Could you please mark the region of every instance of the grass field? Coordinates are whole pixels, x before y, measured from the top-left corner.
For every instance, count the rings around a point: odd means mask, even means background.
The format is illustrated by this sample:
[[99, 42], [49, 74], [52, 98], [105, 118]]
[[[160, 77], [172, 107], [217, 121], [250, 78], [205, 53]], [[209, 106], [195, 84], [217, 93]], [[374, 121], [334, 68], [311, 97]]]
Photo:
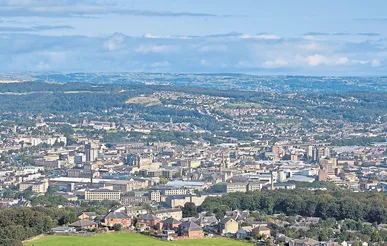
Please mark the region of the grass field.
[[101, 234], [94, 236], [49, 236], [45, 237], [29, 242], [24, 245], [29, 246], [97, 246], [109, 245], [116, 246], [247, 246], [252, 244], [245, 243], [234, 240], [222, 238], [203, 239], [193, 240], [183, 240], [168, 242], [155, 239], [145, 236], [139, 234], [119, 233], [114, 233], [110, 234]]
[[141, 104], [147, 106], [151, 106], [161, 104], [161, 102], [158, 98], [142, 96], [138, 96], [140, 97], [133, 97], [128, 99], [125, 103], [128, 104]]

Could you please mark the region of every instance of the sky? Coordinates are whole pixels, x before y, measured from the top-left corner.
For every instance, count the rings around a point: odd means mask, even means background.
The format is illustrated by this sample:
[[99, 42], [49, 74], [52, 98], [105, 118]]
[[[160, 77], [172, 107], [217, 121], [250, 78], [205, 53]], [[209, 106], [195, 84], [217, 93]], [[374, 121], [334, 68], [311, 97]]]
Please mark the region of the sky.
[[0, 0], [0, 73], [17, 72], [141, 72], [186, 73], [246, 73], [268, 75], [272, 74], [297, 75], [376, 76], [387, 75], [387, 1], [382, 0], [225, 0], [13, 0]]

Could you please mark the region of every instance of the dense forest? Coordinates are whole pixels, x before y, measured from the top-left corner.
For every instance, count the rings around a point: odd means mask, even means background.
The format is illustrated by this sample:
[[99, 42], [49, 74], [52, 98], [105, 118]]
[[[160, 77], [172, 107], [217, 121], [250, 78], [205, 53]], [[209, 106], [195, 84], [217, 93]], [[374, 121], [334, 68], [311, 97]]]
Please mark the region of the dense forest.
[[33, 208], [11, 208], [0, 210], [0, 245], [21, 245], [21, 241], [25, 240], [34, 236], [49, 232], [52, 227], [76, 221], [76, 212], [66, 209], [38, 207]]

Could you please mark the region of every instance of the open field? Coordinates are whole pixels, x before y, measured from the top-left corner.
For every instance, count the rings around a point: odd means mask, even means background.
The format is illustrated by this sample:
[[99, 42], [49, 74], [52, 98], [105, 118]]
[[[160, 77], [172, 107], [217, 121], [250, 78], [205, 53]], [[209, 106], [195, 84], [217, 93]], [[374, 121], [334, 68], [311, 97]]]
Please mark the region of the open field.
[[126, 104], [141, 104], [147, 106], [151, 106], [161, 104], [160, 100], [158, 98], [142, 96], [138, 96], [140, 97], [135, 97], [129, 98], [126, 102]]
[[184, 240], [168, 242], [155, 239], [145, 236], [139, 234], [119, 233], [113, 233], [111, 234], [101, 234], [94, 236], [49, 236], [41, 238], [37, 240], [32, 241], [25, 244], [27, 246], [90, 246], [103, 245], [126, 246], [198, 246], [247, 246], [252, 244], [249, 244], [230, 239], [220, 238], [193, 240]]

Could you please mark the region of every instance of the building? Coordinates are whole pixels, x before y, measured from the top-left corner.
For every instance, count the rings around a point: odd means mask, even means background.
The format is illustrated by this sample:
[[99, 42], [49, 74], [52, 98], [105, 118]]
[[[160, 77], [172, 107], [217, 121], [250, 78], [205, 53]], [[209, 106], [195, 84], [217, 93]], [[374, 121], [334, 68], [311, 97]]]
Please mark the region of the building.
[[78, 219], [83, 220], [87, 219], [88, 220], [94, 220], [96, 217], [96, 213], [94, 212], [80, 212], [82, 213], [78, 213], [77, 216]]
[[235, 234], [238, 230], [238, 222], [232, 218], [230, 217], [229, 217], [220, 221], [218, 225], [218, 232], [222, 234]]
[[126, 214], [122, 212], [109, 212], [102, 220], [102, 224], [109, 227], [113, 227], [115, 224], [119, 224], [124, 228], [128, 228], [131, 226], [132, 222], [131, 218]]
[[182, 223], [181, 223], [178, 228], [179, 235], [185, 237], [187, 237], [191, 239], [200, 239], [204, 238], [204, 233], [201, 227], [195, 223], [191, 221], [187, 221]]
[[144, 227], [153, 227], [157, 225], [160, 221], [160, 219], [156, 216], [152, 214], [142, 214], [144, 215], [140, 215], [137, 220], [137, 224]]
[[307, 238], [303, 238], [305, 239], [298, 239], [289, 241], [289, 246], [318, 246], [319, 244], [319, 242], [313, 239]]
[[295, 189], [296, 187], [296, 185], [292, 183], [277, 183], [275, 184], [274, 185], [274, 189]]
[[94, 200], [99, 201], [108, 200], [119, 201], [121, 196], [121, 192], [107, 189], [98, 189], [94, 190], [85, 190], [84, 194], [85, 198], [85, 200]]
[[150, 196], [150, 200], [153, 201], [157, 202], [161, 202], [161, 195], [160, 191], [150, 191], [149, 196]]
[[78, 165], [84, 163], [85, 159], [85, 156], [81, 153], [79, 153], [75, 155], [74, 158], [74, 164]]
[[159, 230], [177, 230], [181, 222], [173, 218], [168, 218], [163, 221], [160, 221], [159, 224]]
[[319, 169], [318, 172], [318, 181], [327, 181], [327, 176], [326, 172], [322, 169]]
[[194, 194], [194, 189], [192, 188], [181, 187], [169, 186], [155, 186], [157, 187], [152, 187], [149, 193], [149, 197], [151, 201], [161, 202], [166, 200], [165, 198], [169, 196], [184, 195]]
[[264, 235], [267, 238], [271, 237], [271, 233], [270, 229], [266, 226], [259, 226], [255, 228], [254, 227], [253, 232], [257, 231], [260, 235]]
[[45, 193], [47, 190], [49, 185], [47, 179], [43, 179], [45, 180], [35, 181], [30, 181], [24, 182], [19, 185], [19, 190], [22, 191], [26, 190], [27, 189], [31, 188], [32, 192], [39, 193]]
[[165, 200], [165, 202], [170, 208], [181, 207], [182, 207], [188, 202], [194, 203], [196, 206], [200, 206], [204, 201], [207, 197], [219, 197], [223, 194], [221, 193], [217, 193], [219, 194], [212, 194], [192, 195], [181, 195], [167, 196]]
[[121, 197], [121, 204], [124, 206], [138, 206], [142, 204], [150, 202], [149, 198], [146, 196], [124, 196], [126, 197]]
[[168, 218], [173, 218], [177, 220], [181, 220], [182, 218], [182, 210], [179, 208], [172, 208], [168, 209], [164, 209], [158, 210], [152, 213], [156, 216], [161, 219], [164, 220]]
[[211, 226], [216, 225], [218, 223], [218, 219], [213, 215], [211, 216], [201, 216], [196, 220], [194, 220], [195, 223], [202, 227]]
[[52, 228], [51, 231], [52, 233], [57, 234], [66, 234], [75, 233], [76, 231], [77, 230], [73, 227], [63, 226], [57, 226], [59, 227]]
[[229, 193], [236, 192], [246, 192], [247, 190], [247, 183], [241, 182], [236, 182], [234, 183], [225, 183], [225, 192]]
[[171, 195], [180, 195], [193, 194], [195, 189], [191, 188], [180, 187], [168, 186], [157, 186], [151, 188], [151, 192], [158, 192], [162, 195], [168, 196]]
[[[130, 177], [130, 179], [123, 180], [121, 179], [105, 179], [95, 178], [92, 180], [93, 186], [103, 187], [106, 186], [112, 186], [113, 190], [120, 191], [123, 193], [143, 188], [148, 188], [152, 184], [152, 180], [150, 178], [146, 178]], [[90, 177], [86, 178], [70, 177], [57, 177], [53, 178], [50, 178], [50, 185], [59, 187], [66, 186], [69, 184], [84, 185], [90, 185], [91, 180]]]
[[246, 237], [250, 237], [252, 234], [254, 228], [251, 226], [244, 226], [246, 227], [241, 227], [236, 233], [236, 238], [239, 239], [245, 239]]
[[148, 213], [148, 211], [141, 206], [132, 206], [130, 207], [125, 207], [125, 210], [126, 214], [132, 218], [136, 218], [140, 215], [143, 215]]
[[85, 144], [84, 149], [85, 147], [86, 162], [94, 162], [98, 157], [98, 144], [94, 142], [90, 143]]
[[258, 191], [262, 190], [263, 185], [264, 187], [265, 182], [249, 182], [247, 186], [247, 191]]
[[92, 221], [88, 220], [80, 220], [68, 225], [70, 227], [72, 227], [76, 229], [77, 230], [89, 230], [94, 229], [98, 227], [98, 224]]

